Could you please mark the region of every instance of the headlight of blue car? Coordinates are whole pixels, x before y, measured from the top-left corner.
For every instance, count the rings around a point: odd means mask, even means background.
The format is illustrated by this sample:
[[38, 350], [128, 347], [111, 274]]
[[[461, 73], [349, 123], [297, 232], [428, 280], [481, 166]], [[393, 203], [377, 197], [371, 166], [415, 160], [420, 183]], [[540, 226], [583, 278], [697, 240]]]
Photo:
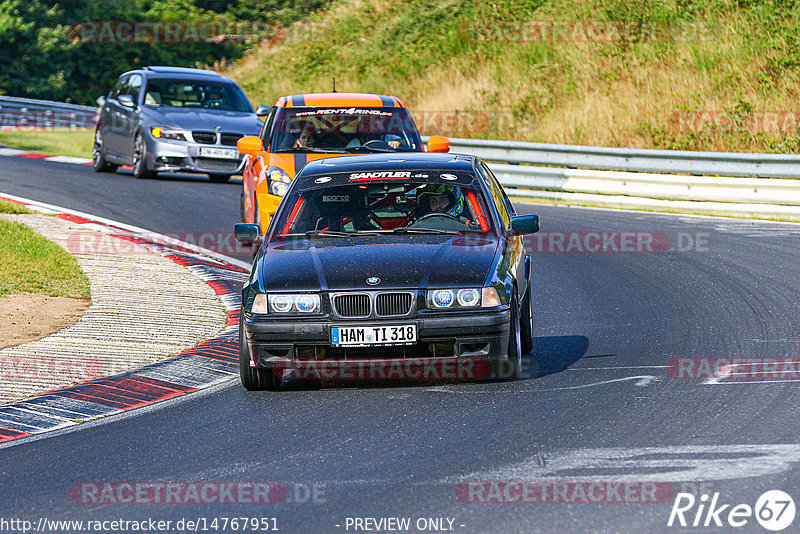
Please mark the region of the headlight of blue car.
[[441, 289], [427, 290], [427, 307], [434, 310], [455, 309], [469, 309], [481, 307], [492, 307], [499, 306], [500, 302], [495, 288], [491, 287], [485, 287], [481, 288]]
[[320, 313], [321, 306], [319, 294], [305, 293], [298, 294], [259, 294], [255, 297], [251, 311], [253, 314], [313, 314]]

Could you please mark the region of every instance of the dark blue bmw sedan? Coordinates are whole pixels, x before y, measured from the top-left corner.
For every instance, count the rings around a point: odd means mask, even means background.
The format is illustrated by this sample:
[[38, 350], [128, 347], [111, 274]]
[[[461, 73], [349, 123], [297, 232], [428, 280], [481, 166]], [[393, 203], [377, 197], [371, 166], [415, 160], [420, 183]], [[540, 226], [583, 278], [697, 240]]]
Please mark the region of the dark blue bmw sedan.
[[241, 242], [261, 245], [248, 281], [243, 286], [240, 328], [240, 367], [242, 384], [248, 389], [278, 389], [286, 370], [312, 371], [318, 376], [339, 379], [460, 379], [519, 378], [523, 358], [532, 348], [531, 260], [524, 247], [523, 235], [539, 231], [537, 215], [518, 216], [496, 178], [484, 162], [473, 156], [450, 154], [378, 154], [366, 156], [332, 158], [309, 163], [293, 182], [263, 239], [256, 224], [236, 224], [236, 236]]

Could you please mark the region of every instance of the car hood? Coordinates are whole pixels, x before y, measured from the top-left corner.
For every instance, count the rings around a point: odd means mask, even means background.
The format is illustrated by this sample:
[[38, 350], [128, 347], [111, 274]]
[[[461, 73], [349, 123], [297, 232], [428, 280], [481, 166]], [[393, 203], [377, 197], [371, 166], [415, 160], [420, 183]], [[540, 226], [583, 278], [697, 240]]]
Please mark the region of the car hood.
[[154, 126], [157, 125], [188, 130], [213, 130], [219, 126], [221, 131], [239, 133], [247, 135], [259, 135], [261, 124], [254, 113], [248, 112], [225, 111], [189, 108], [162, 107], [145, 108], [147, 114]]
[[[358, 237], [342, 238], [290, 239], [270, 243], [261, 262], [261, 277], [266, 291], [377, 289], [483, 286], [498, 250], [499, 240], [498, 236], [469, 234], [453, 236], [446, 235]], [[366, 279], [372, 277], [380, 278], [378, 286], [367, 286]]]

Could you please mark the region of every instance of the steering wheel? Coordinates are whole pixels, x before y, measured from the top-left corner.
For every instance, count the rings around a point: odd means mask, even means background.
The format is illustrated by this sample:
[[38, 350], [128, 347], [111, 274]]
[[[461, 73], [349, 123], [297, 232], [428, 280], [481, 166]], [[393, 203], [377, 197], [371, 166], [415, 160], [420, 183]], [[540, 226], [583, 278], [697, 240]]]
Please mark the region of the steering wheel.
[[443, 217], [457, 222], [463, 225], [464, 223], [459, 219], [455, 216], [448, 213], [438, 212], [432, 212], [418, 218], [413, 224], [415, 225], [425, 220], [430, 219], [434, 217]]
[[391, 146], [386, 142], [380, 139], [374, 139], [366, 142], [361, 146], [365, 147], [386, 148], [391, 148]]

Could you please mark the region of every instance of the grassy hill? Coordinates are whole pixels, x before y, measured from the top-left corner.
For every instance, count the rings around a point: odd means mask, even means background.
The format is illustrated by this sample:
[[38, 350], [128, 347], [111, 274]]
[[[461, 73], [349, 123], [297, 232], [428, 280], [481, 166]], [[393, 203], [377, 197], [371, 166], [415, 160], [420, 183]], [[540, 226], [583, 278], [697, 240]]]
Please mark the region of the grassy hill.
[[258, 46], [236, 63], [217, 67], [243, 85], [254, 103], [271, 103], [282, 94], [330, 90], [333, 76], [340, 91], [380, 92], [399, 96], [413, 111], [423, 133], [561, 143], [652, 148], [764, 152], [800, 152], [798, 90], [800, 86], [800, 1], [714, 0], [442, 0], [336, 0], [327, 11], [320, 11], [290, 27], [286, 33]]

